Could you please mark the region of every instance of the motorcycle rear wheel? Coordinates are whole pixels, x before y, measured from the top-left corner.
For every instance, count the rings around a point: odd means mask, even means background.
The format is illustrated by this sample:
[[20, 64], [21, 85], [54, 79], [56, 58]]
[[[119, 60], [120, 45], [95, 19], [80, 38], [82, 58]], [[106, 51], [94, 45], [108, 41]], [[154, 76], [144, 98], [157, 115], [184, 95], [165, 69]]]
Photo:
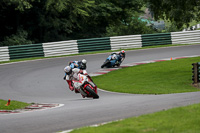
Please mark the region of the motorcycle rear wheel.
[[86, 88], [85, 89], [92, 95], [94, 99], [98, 99], [99, 97], [95, 92], [90, 86], [86, 86]]

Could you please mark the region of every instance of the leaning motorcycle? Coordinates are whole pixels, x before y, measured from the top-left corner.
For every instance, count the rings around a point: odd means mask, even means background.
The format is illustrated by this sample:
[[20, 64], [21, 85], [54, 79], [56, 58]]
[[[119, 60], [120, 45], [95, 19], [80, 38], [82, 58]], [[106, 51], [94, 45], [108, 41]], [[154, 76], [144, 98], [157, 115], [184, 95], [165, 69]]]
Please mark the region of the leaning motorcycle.
[[72, 81], [73, 85], [76, 90], [80, 92], [83, 97], [90, 97], [94, 99], [98, 99], [99, 97], [99, 95], [97, 93], [97, 87], [93, 82], [90, 76], [88, 75], [86, 75], [78, 73], [77, 76], [77, 78], [73, 80]]
[[121, 64], [117, 64], [117, 62], [118, 58], [116, 54], [111, 54], [105, 61], [101, 67], [102, 68], [107, 67], [108, 68], [117, 66], [117, 67]]

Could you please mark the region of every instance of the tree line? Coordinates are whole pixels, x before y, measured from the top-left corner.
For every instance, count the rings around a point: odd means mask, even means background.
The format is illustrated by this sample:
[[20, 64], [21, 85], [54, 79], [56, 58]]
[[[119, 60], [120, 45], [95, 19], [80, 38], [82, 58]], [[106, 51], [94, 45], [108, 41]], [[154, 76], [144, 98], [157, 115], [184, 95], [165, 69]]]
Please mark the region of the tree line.
[[[189, 15], [199, 9], [199, 1], [197, 0], [181, 0], [182, 5], [177, 8], [175, 12], [174, 8], [178, 5], [175, 4], [173, 10], [170, 6], [174, 1], [178, 3], [179, 0], [160, 0], [156, 1], [150, 0], [0, 0], [0, 46], [18, 45], [27, 44], [61, 41], [66, 40], [74, 40], [88, 38], [92, 38], [110, 36], [153, 33], [159, 32], [150, 26], [146, 26], [146, 23], [141, 21], [139, 17], [143, 12], [141, 7], [149, 7], [154, 12], [156, 20], [164, 16], [175, 24], [176, 27], [181, 28], [182, 25], [189, 22], [190, 19], [195, 18], [190, 16]], [[182, 14], [187, 11], [187, 7], [181, 10], [181, 6], [184, 6], [190, 7], [185, 19], [182, 15], [182, 17], [173, 16], [173, 13], [177, 15], [177, 13]], [[192, 6], [195, 6], [194, 10], [192, 10]], [[197, 12], [195, 15], [198, 16]], [[190, 2], [193, 4], [188, 4]], [[186, 1], [185, 5], [184, 1]]]

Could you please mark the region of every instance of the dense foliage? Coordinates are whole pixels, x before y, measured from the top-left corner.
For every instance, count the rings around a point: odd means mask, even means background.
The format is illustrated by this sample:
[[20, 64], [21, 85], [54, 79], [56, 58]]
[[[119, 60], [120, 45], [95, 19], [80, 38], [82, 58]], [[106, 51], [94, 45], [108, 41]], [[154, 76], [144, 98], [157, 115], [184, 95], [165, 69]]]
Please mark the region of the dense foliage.
[[[190, 22], [193, 18], [198, 21], [199, 17], [199, 0], [163, 0], [158, 0], [156, 1], [150, 0], [84, 0], [0, 0], [0, 46], [17, 45], [35, 43], [51, 42], [67, 40], [74, 40], [86, 38], [90, 38], [122, 35], [139, 34], [152, 33], [157, 32], [150, 26], [147, 27], [145, 22], [140, 21], [138, 18], [144, 11], [140, 10], [146, 6], [151, 8], [155, 15], [155, 18], [166, 18], [172, 21], [174, 25], [173, 30], [176, 26], [180, 27], [184, 24]], [[171, 27], [169, 27], [169, 32]]]
[[[116, 36], [115, 30], [116, 28], [117, 32], [121, 32], [117, 27], [123, 28], [123, 34], [142, 34], [137, 29], [144, 27], [146, 28], [144, 23], [140, 24], [139, 25], [140, 21], [134, 21], [134, 25], [132, 25], [133, 21], [131, 18], [141, 13], [141, 8], [143, 4], [141, 0], [117, 0], [119, 1], [111, 0], [19, 0], [0, 0], [0, 8], [0, 46], [11, 45], [16, 45], [33, 43], [37, 43], [57, 41], [73, 39], [91, 38], [96, 37], [100, 37], [113, 34], [110, 31], [111, 28]], [[152, 32], [151, 28], [147, 29]], [[127, 29], [130, 29], [130, 25], [131, 27], [131, 31]]]
[[185, 24], [188, 26], [191, 21], [193, 20], [200, 21], [200, 11], [199, 13], [200, 7], [200, 0], [143, 0], [147, 3], [147, 7], [149, 7], [154, 13], [154, 18], [157, 20], [161, 18], [164, 19], [169, 20], [172, 22], [179, 28], [183, 26]]

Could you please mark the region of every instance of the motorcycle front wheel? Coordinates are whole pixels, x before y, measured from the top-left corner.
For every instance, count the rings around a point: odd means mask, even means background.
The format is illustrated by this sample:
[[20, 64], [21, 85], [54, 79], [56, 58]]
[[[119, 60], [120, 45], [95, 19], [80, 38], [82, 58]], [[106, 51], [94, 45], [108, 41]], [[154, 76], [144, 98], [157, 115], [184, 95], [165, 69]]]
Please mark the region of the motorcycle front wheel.
[[105, 61], [103, 65], [100, 67], [102, 68], [106, 66], [110, 61], [108, 60], [106, 61]]
[[90, 86], [86, 86], [86, 88], [85, 89], [89, 92], [91, 96], [93, 96], [94, 99], [98, 99], [99, 97], [95, 92]]

